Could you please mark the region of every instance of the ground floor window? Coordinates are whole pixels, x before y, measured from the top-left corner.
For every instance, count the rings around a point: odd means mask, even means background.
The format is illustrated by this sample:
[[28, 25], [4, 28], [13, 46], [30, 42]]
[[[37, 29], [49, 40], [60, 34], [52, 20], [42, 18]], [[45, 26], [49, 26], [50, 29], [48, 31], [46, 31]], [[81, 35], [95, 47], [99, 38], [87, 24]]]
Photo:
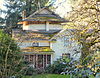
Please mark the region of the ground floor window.
[[47, 64], [51, 64], [51, 55], [47, 55]]
[[70, 53], [63, 53], [62, 56], [62, 58], [70, 58]]
[[24, 55], [25, 62], [26, 61], [30, 63], [30, 64], [34, 64], [34, 67], [37, 68], [44, 68], [49, 64], [51, 64], [51, 55], [45, 54], [32, 54], [28, 55]]

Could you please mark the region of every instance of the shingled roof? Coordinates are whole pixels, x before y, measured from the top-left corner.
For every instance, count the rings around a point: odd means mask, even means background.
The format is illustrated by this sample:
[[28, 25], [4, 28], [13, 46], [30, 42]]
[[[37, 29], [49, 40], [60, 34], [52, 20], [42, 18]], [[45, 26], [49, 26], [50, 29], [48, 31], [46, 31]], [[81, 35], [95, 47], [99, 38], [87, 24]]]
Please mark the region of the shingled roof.
[[[36, 32], [29, 30], [30, 31], [26, 30], [24, 31], [20, 29], [13, 29], [12, 32], [13, 33], [12, 38], [13, 38], [18, 41], [20, 42], [23, 41], [50, 41], [50, 40], [52, 37], [53, 36], [58, 32], [60, 31], [58, 31], [54, 32], [56, 31], [50, 31], [46, 32], [40, 31]], [[37, 35], [38, 35], [38, 36], [37, 37]]]
[[49, 47], [47, 46], [41, 46], [39, 47], [27, 47], [23, 49], [22, 48], [22, 52], [28, 53], [32, 53], [36, 54], [39, 53], [37, 54], [41, 53], [39, 54], [44, 53], [42, 54], [50, 53], [50, 54], [55, 52]]
[[25, 21], [48, 21], [61, 22], [62, 23], [63, 22], [67, 22], [67, 19], [66, 21], [63, 17], [62, 19], [58, 14], [56, 14], [47, 7], [43, 7], [45, 8], [40, 9], [32, 14], [28, 17], [22, 20]]

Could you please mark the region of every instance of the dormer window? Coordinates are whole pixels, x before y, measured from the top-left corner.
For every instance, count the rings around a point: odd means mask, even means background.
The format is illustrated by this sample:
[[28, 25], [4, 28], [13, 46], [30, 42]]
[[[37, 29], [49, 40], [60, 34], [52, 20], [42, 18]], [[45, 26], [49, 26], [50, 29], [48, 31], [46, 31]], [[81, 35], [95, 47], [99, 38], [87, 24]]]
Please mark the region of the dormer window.
[[39, 46], [39, 43], [37, 42], [33, 42], [32, 46]]

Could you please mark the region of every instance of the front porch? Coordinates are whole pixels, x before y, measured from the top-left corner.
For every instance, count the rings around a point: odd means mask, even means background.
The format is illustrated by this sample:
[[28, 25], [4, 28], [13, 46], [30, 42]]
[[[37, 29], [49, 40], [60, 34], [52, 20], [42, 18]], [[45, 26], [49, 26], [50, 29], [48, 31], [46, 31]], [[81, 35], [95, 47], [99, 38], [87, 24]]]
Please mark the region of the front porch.
[[46, 67], [52, 63], [52, 54], [24, 54], [24, 59], [27, 63], [28, 61], [32, 67], [37, 68], [45, 68]]
[[44, 68], [51, 64], [52, 64], [53, 60], [53, 56], [54, 52], [50, 47], [51, 46], [35, 46], [31, 47], [26, 47], [21, 50], [24, 57], [24, 60], [27, 62], [29, 62], [29, 66], [30, 65], [35, 68]]

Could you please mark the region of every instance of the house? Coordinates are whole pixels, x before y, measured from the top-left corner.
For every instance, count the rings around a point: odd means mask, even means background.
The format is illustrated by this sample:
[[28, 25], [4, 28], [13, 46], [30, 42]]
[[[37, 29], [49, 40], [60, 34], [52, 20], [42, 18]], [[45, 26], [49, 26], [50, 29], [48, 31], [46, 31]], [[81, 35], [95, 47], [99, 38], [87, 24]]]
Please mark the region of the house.
[[62, 30], [51, 38], [51, 42], [52, 40], [56, 40], [56, 42], [55, 43], [51, 43], [51, 47], [52, 45], [51, 50], [52, 48], [55, 53], [54, 58], [55, 56], [54, 60], [59, 59], [57, 58], [61, 58], [59, 57], [65, 55], [75, 61], [76, 59], [78, 62], [81, 56], [81, 47], [83, 47], [79, 44], [78, 43], [77, 39], [76, 41], [75, 38], [73, 31], [74, 32], [78, 30], [75, 29], [64, 29]]
[[67, 20], [66, 22], [66, 20], [62, 18], [58, 15], [53, 12], [46, 7], [45, 7], [41, 9], [32, 14], [28, 17], [25, 17], [25, 13], [23, 14], [24, 16], [23, 15], [23, 20], [17, 24], [22, 24], [22, 29], [13, 29], [12, 32], [12, 36], [17, 42], [19, 46], [20, 47], [25, 60], [25, 61], [30, 62], [33, 67], [38, 68], [44, 68], [50, 64], [52, 64], [55, 60], [63, 55], [70, 56], [70, 52], [67, 51], [69, 50], [63, 50], [63, 48], [64, 42], [60, 40], [59, 42], [59, 38], [55, 39], [54, 37], [62, 30], [63, 30], [63, 28], [61, 24], [61, 23], [68, 22]]

